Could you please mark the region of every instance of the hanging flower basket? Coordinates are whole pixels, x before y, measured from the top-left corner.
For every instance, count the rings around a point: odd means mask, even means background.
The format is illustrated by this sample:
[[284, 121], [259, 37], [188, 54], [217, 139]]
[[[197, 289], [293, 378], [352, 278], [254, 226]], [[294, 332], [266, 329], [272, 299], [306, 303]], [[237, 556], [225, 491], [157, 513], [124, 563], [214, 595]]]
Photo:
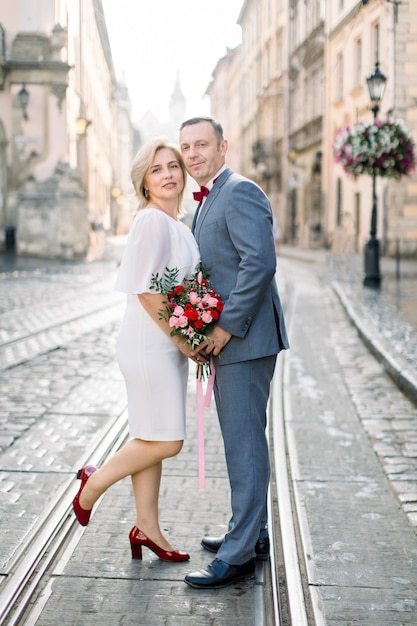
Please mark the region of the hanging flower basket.
[[374, 122], [363, 122], [341, 129], [336, 135], [333, 147], [334, 158], [336, 162], [341, 164], [346, 173], [355, 176], [366, 174], [370, 175], [374, 173], [378, 176], [399, 179], [404, 175], [409, 175], [415, 168], [417, 164], [417, 156], [415, 143], [409, 132], [402, 122], [390, 120], [382, 121], [378, 120]]

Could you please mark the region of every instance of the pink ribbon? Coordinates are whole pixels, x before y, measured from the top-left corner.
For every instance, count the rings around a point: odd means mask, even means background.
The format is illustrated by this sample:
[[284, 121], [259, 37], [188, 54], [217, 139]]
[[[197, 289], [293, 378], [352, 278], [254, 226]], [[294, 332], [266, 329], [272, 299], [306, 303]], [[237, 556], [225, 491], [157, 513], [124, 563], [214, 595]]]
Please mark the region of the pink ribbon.
[[196, 386], [197, 408], [197, 428], [198, 450], [198, 489], [201, 490], [205, 488], [205, 476], [204, 427], [204, 408], [208, 408], [210, 406], [214, 383], [215, 375], [215, 369], [212, 358], [210, 364], [210, 374], [207, 383], [206, 393], [203, 399], [203, 388], [201, 374], [201, 369], [199, 366], [197, 372]]

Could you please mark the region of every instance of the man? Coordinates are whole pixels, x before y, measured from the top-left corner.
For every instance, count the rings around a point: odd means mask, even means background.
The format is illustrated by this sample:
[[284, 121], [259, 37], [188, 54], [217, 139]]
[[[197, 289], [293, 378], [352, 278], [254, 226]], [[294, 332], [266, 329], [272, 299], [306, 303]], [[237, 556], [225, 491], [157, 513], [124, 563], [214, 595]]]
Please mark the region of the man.
[[195, 588], [219, 588], [253, 575], [255, 570], [255, 557], [268, 558], [269, 542], [267, 527], [267, 492], [269, 481], [269, 461], [266, 434], [266, 407], [277, 354], [288, 345], [282, 310], [275, 280], [276, 260], [272, 227], [272, 211], [267, 197], [257, 185], [232, 171], [224, 165], [227, 146], [221, 125], [210, 118], [199, 117], [185, 121], [180, 128], [180, 147], [188, 172], [203, 188], [198, 213], [194, 216], [193, 231], [200, 249], [202, 264], [208, 268], [211, 283], [226, 304], [208, 343], [197, 347], [198, 357], [204, 359], [214, 356], [216, 371], [214, 394], [223, 439], [231, 491], [232, 515], [227, 533], [221, 537], [205, 537], [201, 543], [208, 551], [217, 552], [217, 557], [207, 568], [187, 575], [184, 582]]

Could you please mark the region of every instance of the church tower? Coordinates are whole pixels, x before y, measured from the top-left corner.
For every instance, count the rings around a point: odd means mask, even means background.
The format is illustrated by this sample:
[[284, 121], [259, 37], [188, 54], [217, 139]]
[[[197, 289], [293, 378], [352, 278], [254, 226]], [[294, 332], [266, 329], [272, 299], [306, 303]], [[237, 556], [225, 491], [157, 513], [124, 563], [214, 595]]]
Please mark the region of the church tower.
[[176, 136], [177, 136], [180, 125], [185, 119], [186, 109], [186, 99], [182, 91], [181, 85], [180, 83], [179, 72], [177, 72], [177, 75], [174, 89], [171, 96], [169, 105], [170, 123], [169, 121], [170, 126], [173, 130], [175, 129]]

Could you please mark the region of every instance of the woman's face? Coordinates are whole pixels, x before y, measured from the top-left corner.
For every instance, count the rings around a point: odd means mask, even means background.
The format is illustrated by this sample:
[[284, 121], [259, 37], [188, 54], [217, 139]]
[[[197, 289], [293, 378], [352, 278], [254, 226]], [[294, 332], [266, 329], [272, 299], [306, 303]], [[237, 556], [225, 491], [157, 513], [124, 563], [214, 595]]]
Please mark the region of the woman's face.
[[150, 201], [169, 200], [177, 198], [184, 188], [184, 176], [178, 159], [173, 151], [168, 148], [162, 148], [156, 152], [153, 162], [146, 175], [144, 181], [144, 186], [148, 191]]

